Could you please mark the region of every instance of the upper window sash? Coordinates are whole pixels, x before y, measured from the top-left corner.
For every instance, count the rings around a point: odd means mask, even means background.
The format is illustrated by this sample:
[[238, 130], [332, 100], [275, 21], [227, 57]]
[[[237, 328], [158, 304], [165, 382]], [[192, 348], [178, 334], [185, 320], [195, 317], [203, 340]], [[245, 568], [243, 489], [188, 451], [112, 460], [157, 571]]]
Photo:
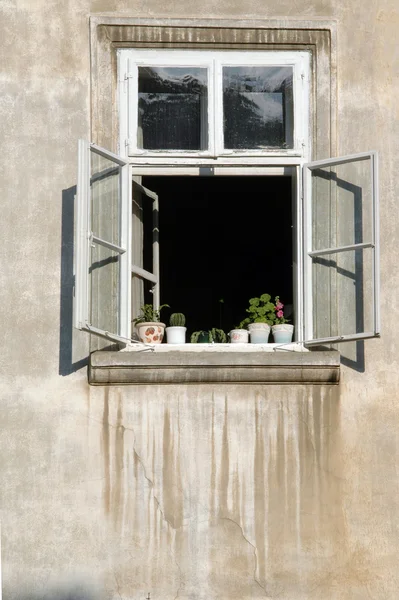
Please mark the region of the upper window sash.
[[[304, 156], [304, 149], [307, 144], [309, 123], [309, 76], [310, 54], [306, 52], [282, 52], [267, 51], [263, 52], [222, 52], [215, 60], [215, 87], [216, 105], [215, 112], [219, 117], [215, 126], [216, 148], [216, 156], [257, 156], [261, 155], [274, 156]], [[254, 71], [253, 80], [260, 76], [262, 67], [275, 71], [282, 70], [292, 70], [292, 113], [289, 126], [291, 130], [288, 136], [292, 138], [291, 147], [246, 148], [242, 147], [234, 149], [229, 147], [224, 130], [224, 122], [228, 117], [224, 100], [224, 69], [236, 69], [240, 67]], [[265, 109], [273, 112], [272, 105]], [[287, 128], [288, 124], [285, 120], [283, 127]], [[271, 78], [277, 74], [272, 72]], [[267, 97], [262, 100], [267, 103]], [[284, 105], [281, 110], [287, 110]]]
[[[118, 54], [120, 126], [120, 154], [157, 160], [162, 156], [182, 158], [215, 156], [225, 158], [260, 156], [292, 158], [297, 157], [306, 158], [309, 123], [309, 74], [310, 52], [276, 52], [272, 51], [240, 52], [228, 51], [212, 52], [206, 51], [119, 49]], [[139, 72], [145, 67], [161, 69], [207, 69], [207, 104], [206, 111], [201, 109], [201, 131], [206, 126], [207, 142], [207, 148], [189, 150], [175, 148], [161, 149], [140, 147], [139, 102], [143, 102], [143, 95], [139, 100]], [[261, 73], [263, 67], [271, 73], [271, 69], [292, 69], [292, 114], [286, 115], [288, 104], [284, 98], [284, 94], [265, 91], [273, 78], [261, 90], [258, 102], [254, 101], [255, 95], [251, 93], [250, 82], [244, 80], [244, 87], [248, 84], [248, 92], [241, 93], [241, 101], [253, 107], [253, 113], [257, 119], [257, 112], [272, 116], [280, 113], [289, 143], [281, 146], [250, 148], [240, 147], [228, 148], [228, 139], [225, 145], [223, 89], [223, 69], [239, 69], [240, 67], [252, 69], [253, 76], [246, 79], [262, 80]], [[149, 92], [147, 103], [155, 101]], [[243, 118], [250, 113], [244, 110]], [[236, 117], [240, 124], [240, 113]], [[207, 118], [206, 125], [203, 118]]]
[[[121, 152], [124, 144], [127, 156], [159, 155], [164, 154], [179, 156], [183, 155], [214, 156], [214, 143], [213, 126], [215, 118], [214, 111], [214, 63], [209, 52], [205, 56], [190, 52], [181, 53], [174, 51], [168, 53], [149, 50], [142, 51], [126, 50], [119, 50], [120, 86], [120, 100]], [[201, 111], [200, 120], [200, 126], [204, 131], [206, 139], [206, 146], [204, 150], [175, 149], [171, 150], [159, 149], [147, 149], [139, 143], [140, 132], [139, 115], [140, 109], [139, 84], [141, 70], [146, 68], [160, 70], [180, 72], [184, 68], [193, 71], [200, 70], [206, 82], [207, 97], [207, 106]]]

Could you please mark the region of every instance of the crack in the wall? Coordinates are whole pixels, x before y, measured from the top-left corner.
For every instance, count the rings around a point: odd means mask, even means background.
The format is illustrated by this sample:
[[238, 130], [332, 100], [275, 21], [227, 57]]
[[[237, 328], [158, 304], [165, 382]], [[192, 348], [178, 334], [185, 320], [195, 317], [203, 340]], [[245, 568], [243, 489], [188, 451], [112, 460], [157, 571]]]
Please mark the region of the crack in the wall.
[[120, 590], [120, 585], [117, 577], [115, 572], [113, 573], [116, 584], [116, 590], [120, 599], [122, 600], [122, 598]]
[[255, 545], [247, 538], [242, 527], [238, 522], [233, 519], [229, 517], [218, 517], [222, 520], [226, 520], [231, 522], [238, 527], [245, 542], [250, 545], [253, 550], [255, 560], [255, 564], [254, 569], [253, 578], [256, 584], [262, 589], [265, 594], [267, 598], [271, 599], [267, 591], [257, 578], [256, 574], [258, 566], [258, 560], [257, 549]]
[[[162, 516], [163, 520], [176, 532], [180, 529], [185, 527], [183, 523], [180, 527], [175, 527], [166, 516], [162, 508], [161, 509], [161, 504], [154, 492], [155, 486], [153, 481], [148, 477], [144, 463], [140, 456], [136, 450], [133, 443], [133, 452], [142, 468], [143, 474], [148, 483], [150, 484], [153, 498], [156, 504], [157, 508]], [[183, 584], [182, 571], [176, 557], [176, 555], [173, 551], [174, 560], [179, 573], [179, 585], [175, 596], [175, 600], [179, 597], [180, 590]]]
[[174, 556], [175, 560], [175, 563], [179, 572], [179, 584], [174, 600], [177, 600], [179, 596], [179, 594], [183, 584], [182, 571], [180, 566], [176, 558], [176, 556]]
[[154, 491], [155, 487], [154, 482], [148, 477], [144, 463], [142, 459], [136, 450], [133, 443], [133, 450], [134, 454], [142, 468], [144, 477], [151, 486], [152, 494], [153, 498], [160, 513], [163, 519], [173, 530], [177, 531], [180, 528], [176, 528], [166, 516], [162, 508], [161, 509], [161, 504]]

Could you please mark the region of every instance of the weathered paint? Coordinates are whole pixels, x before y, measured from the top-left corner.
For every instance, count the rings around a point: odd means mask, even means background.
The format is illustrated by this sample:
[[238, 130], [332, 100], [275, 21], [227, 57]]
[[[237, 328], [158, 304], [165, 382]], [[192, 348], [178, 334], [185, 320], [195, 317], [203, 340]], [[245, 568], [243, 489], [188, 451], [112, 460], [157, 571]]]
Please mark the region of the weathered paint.
[[[4, 599], [121, 598], [199, 598], [265, 597], [289, 600], [396, 599], [399, 583], [397, 566], [399, 497], [398, 376], [397, 294], [399, 279], [395, 249], [399, 242], [397, 211], [398, 186], [395, 160], [398, 153], [398, 9], [396, 0], [338, 2], [334, 0], [268, 0], [180, 2], [118, 0], [77, 1], [5, 0], [2, 4], [0, 103], [2, 156], [0, 185], [2, 202], [0, 275], [2, 352], [0, 358], [2, 484], [0, 497]], [[89, 15], [104, 12], [135, 18], [208, 18], [268, 20], [323, 19], [337, 23], [337, 154], [346, 154], [375, 148], [381, 154], [382, 301], [383, 338], [348, 348], [339, 388], [259, 386], [244, 389], [234, 386], [88, 388], [84, 362], [89, 344], [85, 334], [71, 333], [72, 247], [73, 194], [76, 181], [76, 140], [90, 135], [90, 54]]]
[[[149, 392], [144, 388], [91, 389], [91, 406], [95, 408], [89, 419], [97, 430], [97, 414], [104, 411], [102, 480], [99, 476], [99, 486], [102, 490], [105, 527], [118, 536], [121, 545], [130, 556], [137, 557], [133, 564], [113, 564], [113, 574], [117, 577], [122, 597], [130, 597], [147, 588], [156, 596], [178, 597], [231, 597], [274, 596], [282, 586], [289, 598], [323, 576], [333, 554], [345, 552], [346, 528], [342, 504], [343, 477], [339, 469], [341, 448], [339, 389], [307, 388], [294, 397], [288, 387], [230, 388], [214, 390], [208, 388], [183, 390], [179, 387], [169, 391], [160, 386]], [[281, 579], [281, 555], [289, 556], [289, 566]], [[166, 581], [164, 570], [171, 556], [174, 563]], [[142, 556], [137, 551], [148, 546], [149, 553]], [[104, 408], [100, 408], [103, 396]]]

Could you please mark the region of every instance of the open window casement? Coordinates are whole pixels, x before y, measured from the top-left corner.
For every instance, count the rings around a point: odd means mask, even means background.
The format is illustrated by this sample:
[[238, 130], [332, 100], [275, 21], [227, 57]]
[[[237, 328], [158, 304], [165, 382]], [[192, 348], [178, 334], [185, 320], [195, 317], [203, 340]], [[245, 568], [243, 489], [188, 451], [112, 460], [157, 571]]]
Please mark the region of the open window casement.
[[378, 233], [378, 188], [377, 155], [374, 151], [360, 154], [309, 163], [303, 166], [304, 220], [304, 277], [305, 325], [304, 338], [308, 344], [332, 343], [378, 337], [380, 333], [379, 314], [379, 256]]
[[133, 178], [132, 203], [132, 264], [131, 268], [132, 280], [132, 313], [133, 319], [139, 315], [141, 306], [145, 303], [152, 303], [155, 310], [159, 310], [160, 302], [159, 271], [159, 204], [158, 195], [144, 186], [138, 181], [142, 178]]
[[84, 140], [79, 140], [78, 164], [75, 290], [75, 327], [111, 340], [125, 343], [129, 341], [131, 336], [130, 326], [131, 248], [131, 168], [127, 161], [108, 151]]
[[[77, 328], [110, 340], [126, 344], [131, 341], [132, 300], [137, 315], [144, 298], [142, 282], [150, 282], [154, 309], [159, 307], [158, 196], [134, 181], [132, 190], [132, 175], [131, 166], [125, 159], [86, 141], [80, 139], [78, 170], [75, 279], [75, 300], [74, 323]], [[150, 198], [152, 217], [152, 272], [143, 268], [143, 197]]]

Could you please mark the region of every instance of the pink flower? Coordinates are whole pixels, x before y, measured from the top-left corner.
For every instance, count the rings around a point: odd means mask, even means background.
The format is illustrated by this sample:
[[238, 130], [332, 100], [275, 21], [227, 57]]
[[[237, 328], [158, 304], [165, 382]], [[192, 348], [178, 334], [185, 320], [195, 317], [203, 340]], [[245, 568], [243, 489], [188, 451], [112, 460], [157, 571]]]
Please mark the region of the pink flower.
[[283, 312], [282, 310], [278, 310], [277, 315], [278, 318], [282, 318], [283, 316]]
[[277, 302], [276, 307], [276, 309], [280, 311], [282, 310], [284, 306], [281, 302]]

